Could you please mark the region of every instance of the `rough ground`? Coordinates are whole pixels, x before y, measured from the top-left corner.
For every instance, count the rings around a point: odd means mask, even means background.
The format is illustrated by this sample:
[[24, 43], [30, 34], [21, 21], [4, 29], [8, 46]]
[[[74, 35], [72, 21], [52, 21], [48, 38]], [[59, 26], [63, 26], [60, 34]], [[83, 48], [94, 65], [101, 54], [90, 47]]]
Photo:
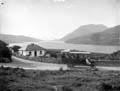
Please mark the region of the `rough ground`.
[[62, 71], [64, 70], [54, 71], [49, 71], [31, 70], [26, 70], [18, 68], [9, 68], [11, 67], [3, 68], [5, 67], [0, 67], [0, 91], [120, 91], [120, 72], [118, 71], [91, 71], [90, 69], [74, 70], [70, 70]]

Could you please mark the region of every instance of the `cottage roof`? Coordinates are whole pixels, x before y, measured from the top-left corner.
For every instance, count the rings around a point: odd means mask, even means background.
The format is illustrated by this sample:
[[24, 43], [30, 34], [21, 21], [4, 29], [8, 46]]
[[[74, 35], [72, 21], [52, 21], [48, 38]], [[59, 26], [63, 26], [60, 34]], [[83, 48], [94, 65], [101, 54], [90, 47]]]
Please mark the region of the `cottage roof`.
[[31, 43], [33, 44], [30, 44], [26, 46], [22, 46], [19, 50], [28, 51], [33, 51], [42, 50], [46, 50], [44, 48], [39, 46], [40, 45], [35, 44]]
[[26, 48], [25, 50], [28, 51], [35, 51], [40, 50], [44, 50], [44, 48], [40, 47], [41, 46], [31, 43], [33, 44], [29, 44]]

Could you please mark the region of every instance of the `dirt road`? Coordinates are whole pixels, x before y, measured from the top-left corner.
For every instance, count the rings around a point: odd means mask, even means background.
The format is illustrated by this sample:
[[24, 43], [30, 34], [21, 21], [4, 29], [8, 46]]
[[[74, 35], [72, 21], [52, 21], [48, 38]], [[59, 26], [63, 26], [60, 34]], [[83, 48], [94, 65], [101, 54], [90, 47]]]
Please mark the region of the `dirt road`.
[[[26, 69], [37, 70], [59, 70], [61, 68], [65, 69], [64, 70], [68, 69], [67, 65], [61, 64], [48, 63], [38, 62], [27, 60], [15, 57], [14, 55], [13, 58], [12, 56], [13, 62], [11, 63], [0, 63], [0, 65], [2, 65], [6, 67], [11, 67], [16, 68], [17, 67]], [[120, 67], [110, 67], [100, 66], [95, 67], [98, 68], [100, 70], [107, 70], [120, 71]], [[81, 65], [80, 67], [82, 67]]]
[[65, 69], [64, 70], [68, 69], [66, 65], [58, 64], [49, 63], [37, 62], [24, 59], [18, 58], [14, 56], [12, 57], [13, 61], [12, 63], [0, 63], [0, 65], [2, 65], [6, 67], [14, 67], [12, 68], [18, 67], [26, 69], [39, 70], [59, 70], [61, 68]]

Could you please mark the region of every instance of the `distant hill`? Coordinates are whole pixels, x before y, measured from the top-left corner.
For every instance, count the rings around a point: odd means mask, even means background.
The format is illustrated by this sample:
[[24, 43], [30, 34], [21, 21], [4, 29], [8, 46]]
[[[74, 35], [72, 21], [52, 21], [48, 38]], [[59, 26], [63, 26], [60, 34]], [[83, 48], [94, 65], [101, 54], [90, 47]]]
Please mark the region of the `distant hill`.
[[28, 42], [36, 42], [41, 40], [29, 37], [23, 36], [18, 36], [5, 34], [0, 34], [0, 40], [1, 40], [7, 43], [15, 43]]
[[103, 31], [104, 30], [108, 27], [105, 26], [100, 24], [94, 25], [96, 24], [91, 24], [87, 25], [81, 26], [79, 28], [72, 32], [67, 35], [60, 40], [66, 41], [73, 38], [80, 37], [90, 34]]
[[120, 45], [120, 25], [119, 25], [111, 28], [109, 28], [102, 32], [92, 34], [84, 36], [71, 39], [65, 42], [67, 42], [67, 43], [82, 44], [87, 44], [102, 45], [117, 45], [115, 46]]

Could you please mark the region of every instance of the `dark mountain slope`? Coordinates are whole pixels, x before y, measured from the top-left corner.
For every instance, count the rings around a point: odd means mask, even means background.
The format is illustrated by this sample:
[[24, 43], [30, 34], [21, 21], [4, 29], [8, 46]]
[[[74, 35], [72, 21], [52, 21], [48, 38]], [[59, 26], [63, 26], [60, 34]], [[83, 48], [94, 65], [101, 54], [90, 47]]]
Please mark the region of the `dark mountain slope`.
[[66, 41], [73, 38], [80, 37], [90, 34], [103, 31], [104, 30], [108, 27], [105, 26], [100, 24], [96, 25], [92, 24], [88, 24], [90, 25], [85, 25], [80, 27], [71, 33], [62, 38], [61, 40]]
[[93, 34], [88, 35], [86, 36], [74, 38], [67, 41], [66, 40], [67, 43], [82, 44], [87, 44], [102, 45], [120, 45], [120, 25], [110, 28], [106, 29], [105, 31]]

